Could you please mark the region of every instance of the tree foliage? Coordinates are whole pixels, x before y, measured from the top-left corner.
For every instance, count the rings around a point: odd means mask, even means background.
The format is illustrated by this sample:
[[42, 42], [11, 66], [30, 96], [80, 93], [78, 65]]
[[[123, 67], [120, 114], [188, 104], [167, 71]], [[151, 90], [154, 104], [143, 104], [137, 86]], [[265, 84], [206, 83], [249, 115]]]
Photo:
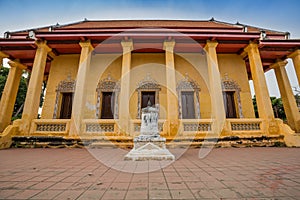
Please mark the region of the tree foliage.
[[[279, 118], [285, 121], [286, 121], [286, 117], [282, 102], [282, 98], [270, 97], [271, 102], [275, 118]], [[253, 100], [252, 98], [255, 114], [255, 116], [258, 118], [259, 117], [257, 105], [256, 96], [254, 96]]]

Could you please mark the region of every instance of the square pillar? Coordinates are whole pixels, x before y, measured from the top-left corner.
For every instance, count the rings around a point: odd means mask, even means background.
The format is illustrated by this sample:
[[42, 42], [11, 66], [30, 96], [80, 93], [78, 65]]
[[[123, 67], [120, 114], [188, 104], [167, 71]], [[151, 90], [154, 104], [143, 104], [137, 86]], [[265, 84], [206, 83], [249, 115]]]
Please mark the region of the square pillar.
[[269, 120], [273, 120], [274, 119], [274, 115], [268, 90], [265, 77], [258, 47], [258, 45], [254, 43], [251, 43], [244, 49], [246, 53], [247, 52], [250, 64], [251, 73], [252, 75], [253, 81], [256, 97], [259, 116], [261, 118]]
[[178, 131], [179, 126], [179, 122], [178, 117], [179, 117], [178, 108], [178, 98], [176, 88], [176, 74], [174, 58], [174, 53], [175, 41], [173, 40], [167, 40], [163, 42], [163, 46], [165, 51], [166, 74], [167, 98], [167, 122], [168, 131], [170, 135], [176, 135]]
[[174, 61], [174, 49], [175, 43], [174, 39], [169, 41], [165, 41], [164, 44], [165, 56], [166, 70], [166, 74], [167, 94], [167, 113], [168, 120], [178, 120], [178, 104], [176, 88], [176, 73]]
[[14, 106], [16, 99], [23, 69], [26, 69], [26, 66], [16, 61], [9, 61], [9, 64], [11, 67], [9, 71], [8, 77], [5, 84], [0, 103], [0, 133], [10, 124], [12, 115], [13, 114]]
[[130, 79], [131, 59], [131, 52], [133, 49], [133, 41], [130, 39], [126, 39], [128, 40], [123, 40], [121, 43], [123, 50], [122, 62], [121, 81], [120, 90], [119, 117], [119, 130], [123, 133], [129, 135], [130, 135], [130, 114], [129, 110], [130, 92]]
[[296, 72], [297, 77], [299, 86], [300, 86], [300, 50], [298, 50], [294, 51], [292, 54], [291, 53], [288, 57], [292, 59], [294, 67], [294, 68]]
[[44, 76], [45, 65], [46, 66], [47, 55], [51, 50], [52, 49], [47, 46], [46, 41], [36, 41], [36, 44], [37, 48], [35, 56], [32, 70], [28, 87], [24, 106], [22, 116], [22, 122], [20, 126], [20, 131], [24, 134], [28, 134], [30, 129], [30, 124], [33, 119], [37, 118], [40, 101], [40, 97], [42, 89], [42, 85]]
[[286, 72], [285, 67], [287, 63], [287, 61], [279, 61], [270, 66], [274, 69], [278, 85], [280, 91], [283, 104], [289, 126], [294, 130], [297, 132], [300, 132], [300, 116], [296, 102], [290, 83]]
[[218, 134], [220, 134], [225, 124], [226, 118], [225, 108], [224, 106], [222, 89], [221, 80], [218, 63], [216, 48], [218, 44], [216, 41], [207, 41], [206, 45], [204, 48], [206, 51], [208, 69], [209, 81], [209, 89], [211, 101], [212, 118], [214, 122], [213, 123], [212, 129], [213, 133]]
[[79, 43], [81, 47], [81, 53], [79, 62], [79, 66], [77, 74], [75, 91], [74, 93], [72, 111], [70, 129], [69, 135], [71, 135], [75, 136], [80, 134], [82, 130], [82, 120], [84, 116], [84, 112], [86, 103], [86, 89], [87, 81], [90, 70], [91, 53], [94, 49], [90, 41], [85, 41]]

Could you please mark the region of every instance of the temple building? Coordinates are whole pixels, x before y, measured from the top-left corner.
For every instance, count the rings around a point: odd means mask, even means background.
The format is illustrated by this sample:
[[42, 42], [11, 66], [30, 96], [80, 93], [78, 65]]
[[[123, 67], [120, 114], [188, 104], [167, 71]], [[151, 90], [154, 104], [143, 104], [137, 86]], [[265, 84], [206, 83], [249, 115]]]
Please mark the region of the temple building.
[[[116, 144], [131, 145], [134, 137], [139, 134], [141, 123], [141, 109], [150, 104], [159, 106], [159, 130], [161, 135], [166, 138], [168, 144], [183, 144], [188, 141], [197, 146], [206, 139], [220, 138], [217, 143], [221, 146], [240, 144], [246, 146], [273, 145], [282, 142], [289, 146], [300, 146], [300, 115], [285, 68], [288, 58], [292, 59], [297, 77], [300, 83], [300, 39], [290, 39], [289, 33], [265, 29], [239, 23], [234, 24], [212, 20], [202, 21], [180, 20], [128, 20], [94, 21], [86, 20], [70, 24], [50, 26], [13, 32], [6, 32], [4, 38], [0, 38], [0, 59], [9, 58], [10, 70], [0, 103], [0, 144], [2, 148], [20, 144], [42, 144], [44, 140], [48, 145], [53, 141], [59, 141], [63, 144], [89, 144], [97, 140], [99, 145], [107, 145], [107, 140]], [[264, 72], [274, 69], [287, 119], [287, 124], [274, 116]], [[31, 74], [21, 119], [11, 122], [12, 114], [20, 80], [24, 69]], [[250, 91], [249, 80], [253, 80], [259, 117], [255, 117], [254, 108]], [[38, 115], [43, 81], [47, 83], [40, 119]]]

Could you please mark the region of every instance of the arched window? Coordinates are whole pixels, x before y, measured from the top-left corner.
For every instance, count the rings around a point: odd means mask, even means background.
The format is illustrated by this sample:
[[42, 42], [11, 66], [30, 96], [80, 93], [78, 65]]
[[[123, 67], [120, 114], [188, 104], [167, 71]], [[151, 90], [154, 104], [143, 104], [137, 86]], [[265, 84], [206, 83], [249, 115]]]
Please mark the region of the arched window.
[[223, 80], [222, 78], [222, 83], [223, 97], [225, 110], [226, 114], [226, 118], [243, 118], [241, 103], [240, 94], [241, 89], [240, 88], [238, 84], [233, 80], [228, 77], [228, 74], [225, 74]]
[[96, 113], [96, 118], [101, 119], [118, 119], [118, 102], [120, 87], [119, 82], [112, 78], [110, 74], [108, 74], [108, 77], [102, 80], [100, 80], [97, 86], [96, 90], [97, 94]]
[[56, 118], [63, 119], [70, 119], [71, 117], [72, 112], [73, 94], [74, 94], [76, 81], [72, 79], [71, 80], [70, 74], [67, 79], [60, 82], [57, 87], [56, 92], [56, 97], [54, 110], [53, 117], [55, 120]]
[[200, 110], [199, 95], [200, 89], [198, 85], [194, 80], [190, 79], [188, 75], [186, 74], [185, 78], [182, 80], [177, 84], [178, 101], [179, 107], [178, 105], [179, 113], [179, 118], [182, 119], [200, 119]]
[[141, 109], [145, 107], [147, 107], [148, 101], [150, 101], [151, 105], [159, 104], [159, 92], [161, 89], [160, 85], [158, 84], [156, 80], [155, 80], [151, 77], [150, 73], [148, 73], [145, 78], [138, 83], [136, 91], [137, 91], [138, 96], [137, 115], [137, 119], [140, 119], [141, 117]]

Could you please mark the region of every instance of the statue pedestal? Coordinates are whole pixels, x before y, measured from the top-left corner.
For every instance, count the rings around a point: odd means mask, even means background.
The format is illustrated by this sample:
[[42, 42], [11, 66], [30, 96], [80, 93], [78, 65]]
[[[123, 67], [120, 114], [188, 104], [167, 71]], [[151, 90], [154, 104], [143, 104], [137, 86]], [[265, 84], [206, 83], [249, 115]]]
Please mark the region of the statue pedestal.
[[148, 106], [142, 110], [142, 117], [141, 132], [139, 136], [134, 138], [134, 148], [125, 156], [124, 160], [132, 160], [136, 161], [143, 160], [175, 160], [175, 156], [170, 153], [165, 144], [167, 140], [159, 135], [158, 126], [158, 107], [152, 107]]
[[125, 156], [125, 160], [132, 160], [136, 161], [143, 160], [175, 160], [175, 156], [171, 154], [167, 148], [166, 150], [166, 144], [165, 146], [166, 139], [162, 137], [158, 136], [159, 137], [146, 137], [142, 135], [140, 135], [134, 139], [134, 148]]

